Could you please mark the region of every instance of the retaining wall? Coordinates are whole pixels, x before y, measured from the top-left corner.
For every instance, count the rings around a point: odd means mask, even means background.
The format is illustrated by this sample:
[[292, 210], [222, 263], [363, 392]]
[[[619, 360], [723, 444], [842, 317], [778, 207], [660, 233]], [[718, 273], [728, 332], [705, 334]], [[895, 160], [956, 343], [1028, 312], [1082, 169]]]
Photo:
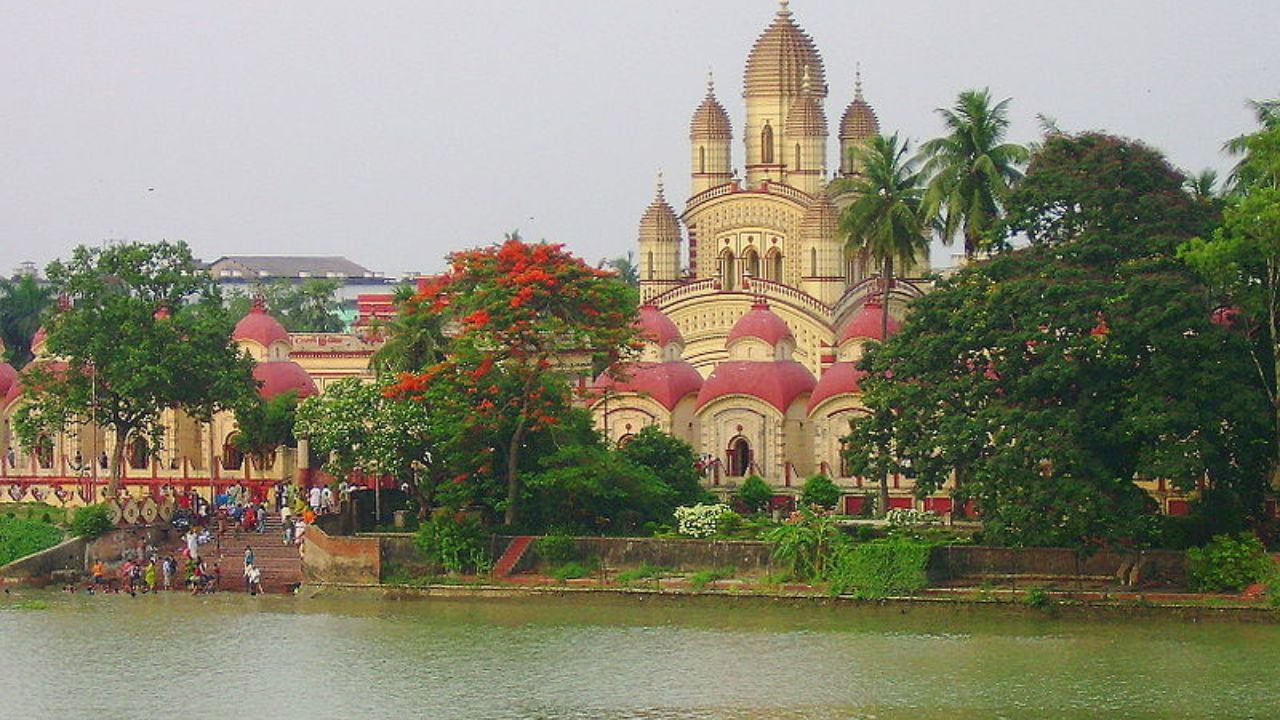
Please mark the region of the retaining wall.
[[302, 549], [302, 566], [304, 579], [309, 582], [365, 584], [376, 584], [380, 582], [382, 561], [380, 543], [377, 538], [363, 537], [342, 537], [329, 535], [317, 526], [312, 525], [305, 533]]
[[[1002, 576], [1090, 577], [1119, 579], [1123, 582], [1159, 583], [1177, 585], [1186, 583], [1186, 554], [1180, 551], [1166, 550], [1151, 550], [1127, 552], [1102, 551], [1086, 554], [1065, 548], [1010, 548], [956, 545], [935, 548], [930, 559], [929, 575], [932, 582], [966, 578]], [[1132, 574], [1136, 564], [1137, 575]]]
[[48, 580], [54, 572], [63, 571], [84, 572], [87, 542], [82, 538], [76, 537], [62, 542], [52, 547], [15, 560], [0, 568], [0, 578], [25, 582], [43, 582]]

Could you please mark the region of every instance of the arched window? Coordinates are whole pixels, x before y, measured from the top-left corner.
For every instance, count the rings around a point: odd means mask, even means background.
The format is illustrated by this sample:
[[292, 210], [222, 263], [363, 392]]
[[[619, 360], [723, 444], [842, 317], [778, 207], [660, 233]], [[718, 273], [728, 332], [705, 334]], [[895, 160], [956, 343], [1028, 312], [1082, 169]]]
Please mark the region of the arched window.
[[801, 145], [797, 142], [794, 147], [794, 157], [793, 170], [800, 170], [802, 165], [801, 160]]
[[141, 436], [134, 436], [129, 442], [127, 449], [128, 461], [130, 467], [134, 469], [145, 469], [148, 463], [150, 451], [149, 445], [146, 438]]
[[849, 448], [849, 444], [847, 440], [841, 440], [838, 450], [838, 465], [840, 469], [840, 477], [845, 478], [852, 477], [853, 474], [850, 459], [848, 455]]
[[765, 273], [765, 277], [770, 280], [777, 282], [782, 282], [783, 257], [780, 251], [776, 247], [770, 249], [766, 256]]
[[39, 467], [43, 469], [49, 469], [53, 467], [54, 455], [54, 441], [50, 436], [42, 434], [37, 438], [34, 449], [34, 453]]
[[616, 444], [619, 449], [625, 447], [634, 439], [635, 435], [631, 433], [628, 433], [623, 435], [618, 439]]
[[727, 475], [731, 477], [741, 477], [747, 474], [752, 464], [752, 454], [749, 442], [743, 436], [738, 436], [731, 440], [727, 449]]
[[817, 277], [817, 252], [816, 248], [811, 248], [810, 253], [810, 277]]
[[742, 257], [742, 269], [743, 275], [749, 275], [754, 278], [760, 277], [760, 263], [758, 253], [752, 248], [748, 248], [744, 253]]
[[736, 264], [734, 255], [732, 250], [726, 248], [721, 254], [720, 263], [720, 270], [722, 286], [723, 290], [733, 290], [736, 285]]
[[698, 150], [699, 158], [699, 168], [698, 172], [705, 174], [706, 170], [706, 157], [705, 146], [699, 146]]
[[243, 453], [234, 445], [235, 433], [231, 433], [226, 438], [223, 445], [222, 464], [223, 469], [230, 470], [237, 470], [242, 467], [244, 460]]
[[767, 120], [761, 132], [761, 162], [764, 164], [772, 164], [774, 161], [774, 148], [773, 131], [771, 126]]
[[654, 253], [650, 250], [647, 255], [647, 279], [652, 280], [655, 278]]

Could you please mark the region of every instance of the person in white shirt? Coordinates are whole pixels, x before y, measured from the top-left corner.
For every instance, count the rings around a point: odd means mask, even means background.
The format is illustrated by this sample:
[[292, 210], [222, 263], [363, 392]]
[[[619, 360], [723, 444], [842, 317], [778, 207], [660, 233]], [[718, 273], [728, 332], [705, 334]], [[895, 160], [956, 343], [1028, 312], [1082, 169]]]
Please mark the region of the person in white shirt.
[[318, 513], [321, 509], [323, 491], [320, 486], [314, 486], [310, 489], [308, 503], [312, 510]]
[[324, 512], [329, 513], [334, 512], [335, 508], [333, 493], [329, 487], [325, 486], [322, 490], [322, 498], [321, 505]]

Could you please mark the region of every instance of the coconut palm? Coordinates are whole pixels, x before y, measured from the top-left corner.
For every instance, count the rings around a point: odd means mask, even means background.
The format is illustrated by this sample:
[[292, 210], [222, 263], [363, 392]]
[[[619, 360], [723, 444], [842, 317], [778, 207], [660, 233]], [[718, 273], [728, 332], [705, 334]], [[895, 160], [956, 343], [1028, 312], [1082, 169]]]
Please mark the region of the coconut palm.
[[53, 303], [55, 293], [50, 287], [40, 284], [32, 275], [26, 275], [14, 280], [0, 279], [0, 336], [9, 359], [15, 366], [20, 368], [32, 359], [31, 342], [43, 319], [44, 314]]
[[395, 290], [394, 301], [398, 313], [383, 324], [382, 329], [385, 334], [385, 343], [372, 355], [371, 364], [376, 371], [385, 375], [420, 372], [441, 359], [444, 345], [443, 326], [443, 316], [415, 305], [412, 301], [415, 294], [414, 287], [405, 285]]
[[1003, 141], [1008, 127], [1008, 98], [992, 106], [989, 89], [963, 91], [952, 108], [938, 108], [948, 134], [922, 144], [923, 174], [929, 179], [925, 197], [926, 220], [938, 228], [944, 241], [950, 243], [958, 234], [963, 236], [965, 257], [970, 258], [988, 244], [1004, 210], [1003, 204], [1011, 185], [1022, 177], [1021, 169], [1030, 155], [1024, 146]]
[[[922, 215], [923, 191], [915, 160], [910, 157], [910, 141], [899, 141], [897, 133], [888, 137], [878, 135], [858, 152], [863, 174], [853, 179], [852, 190], [857, 197], [843, 212], [840, 219], [840, 231], [849, 252], [866, 252], [882, 269], [882, 318], [881, 339], [888, 339], [889, 302], [895, 263], [903, 267], [912, 265], [920, 254], [928, 251], [927, 231]], [[880, 476], [878, 509], [882, 513], [888, 509], [888, 470]]]
[[[1280, 99], [1251, 100], [1247, 103], [1254, 114], [1259, 127], [1257, 131], [1232, 138], [1224, 144], [1223, 150], [1229, 154], [1240, 158], [1228, 178], [1226, 190], [1233, 193], [1243, 192], [1248, 188], [1261, 182], [1267, 182], [1266, 173], [1261, 173], [1250, 165], [1250, 141], [1268, 131], [1280, 126]], [[1271, 181], [1275, 183], [1274, 176]]]

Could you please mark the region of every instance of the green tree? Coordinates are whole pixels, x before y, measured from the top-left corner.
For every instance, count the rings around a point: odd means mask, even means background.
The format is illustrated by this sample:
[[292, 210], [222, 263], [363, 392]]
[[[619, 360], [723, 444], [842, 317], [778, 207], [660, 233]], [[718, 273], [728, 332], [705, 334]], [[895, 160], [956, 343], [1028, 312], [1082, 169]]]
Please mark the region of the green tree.
[[456, 464], [451, 449], [460, 439], [459, 429], [454, 425], [457, 415], [446, 397], [431, 396], [428, 403], [390, 396], [382, 383], [345, 379], [332, 384], [323, 395], [306, 398], [298, 408], [295, 432], [310, 441], [313, 450], [327, 457], [325, 469], [337, 476], [345, 477], [356, 471], [376, 476], [388, 475], [402, 481], [409, 481], [419, 508], [419, 519], [425, 519], [438, 500], [438, 491], [456, 476]]
[[[341, 280], [312, 278], [297, 282], [281, 279], [253, 287], [252, 294], [261, 295], [273, 316], [290, 332], [334, 333], [343, 331], [346, 325], [341, 316], [341, 306], [336, 294], [342, 285]], [[232, 317], [239, 318], [248, 313], [252, 300], [249, 293], [237, 292], [229, 297], [228, 304]]]
[[1020, 145], [1004, 141], [1008, 126], [1008, 98], [993, 105], [989, 89], [963, 91], [952, 108], [938, 108], [946, 129], [946, 135], [926, 142], [921, 147], [921, 155], [927, 159], [922, 172], [929, 178], [925, 201], [926, 219], [937, 223], [944, 241], [950, 243], [958, 234], [963, 237], [965, 257], [969, 258], [990, 245], [999, 226], [1005, 201], [1013, 184], [1021, 178], [1020, 167], [1027, 161], [1028, 151]]
[[[920, 253], [927, 252], [928, 242], [922, 217], [923, 192], [921, 188], [921, 178], [910, 155], [909, 141], [900, 142], [896, 133], [889, 137], [877, 135], [858, 154], [863, 173], [853, 181], [851, 189], [858, 196], [840, 217], [840, 231], [846, 239], [846, 247], [851, 252], [867, 252], [882, 269], [882, 337], [888, 337], [888, 319], [895, 261], [904, 267], [912, 264]], [[879, 475], [879, 509], [888, 508], [888, 471]]]
[[46, 313], [53, 304], [54, 292], [52, 288], [42, 285], [30, 274], [14, 280], [0, 279], [0, 339], [3, 343], [6, 359], [20, 369], [33, 359], [31, 343]]
[[294, 431], [299, 400], [296, 391], [290, 391], [266, 400], [255, 394], [244, 399], [234, 408], [237, 430], [231, 442], [241, 452], [249, 456], [260, 466], [280, 447], [296, 447]]
[[1265, 342], [1249, 346], [1253, 363], [1271, 407], [1275, 459], [1272, 464], [1272, 478], [1280, 478], [1280, 322], [1280, 123], [1274, 122], [1240, 141], [1239, 149], [1245, 155], [1236, 171], [1237, 182], [1235, 190], [1223, 212], [1223, 223], [1207, 238], [1198, 238], [1185, 244], [1180, 251], [1182, 256], [1216, 292], [1224, 303], [1235, 306], [1230, 312], [1243, 330], [1260, 335]]
[[1019, 545], [1075, 545], [1107, 539], [1141, 539], [1149, 535], [1151, 499], [1132, 481], [1164, 479], [1187, 491], [1204, 480], [1259, 505], [1269, 446], [1256, 375], [1250, 371], [1246, 336], [1213, 323], [1208, 291], [1172, 251], [1212, 220], [1207, 208], [1182, 191], [1183, 178], [1157, 153], [1134, 142], [1088, 133], [1048, 138], [1032, 161], [1024, 184], [1010, 196], [1009, 214], [1030, 232], [1033, 245], [963, 269], [916, 302], [902, 332], [865, 356], [863, 390], [870, 413], [852, 427], [850, 460], [857, 472], [885, 467], [915, 477], [919, 493], [935, 491], [954, 476], [964, 479], [954, 492], [958, 500], [976, 499], [990, 541]]
[[501, 460], [501, 479], [507, 491], [502, 506], [508, 526], [517, 523], [523, 490], [521, 461], [529, 435], [559, 423], [572, 402], [572, 379], [594, 367], [606, 366], [634, 352], [636, 299], [634, 290], [607, 271], [592, 268], [557, 245], [525, 243], [514, 235], [502, 244], [451, 254], [449, 271], [418, 292], [412, 303], [423, 312], [445, 313], [456, 328], [449, 341], [445, 360], [417, 375], [403, 377], [394, 391], [418, 399], [431, 387], [444, 387], [447, 395], [467, 402], [466, 423], [474, 434], [498, 439], [491, 449]]
[[371, 365], [378, 373], [390, 376], [399, 373], [420, 373], [443, 359], [443, 351], [446, 346], [443, 330], [444, 314], [427, 311], [413, 301], [415, 290], [410, 286], [401, 286], [395, 291], [394, 302], [397, 312], [395, 316], [380, 325], [379, 329], [385, 336], [383, 345], [375, 352], [371, 360]]
[[697, 467], [697, 456], [692, 446], [682, 440], [662, 431], [655, 426], [647, 426], [616, 452], [624, 459], [652, 471], [660, 482], [671, 490], [673, 505], [691, 505], [711, 499], [701, 484], [701, 475]]
[[41, 433], [60, 431], [69, 426], [89, 422], [112, 431], [115, 438], [108, 490], [118, 487], [124, 450], [133, 437], [154, 441], [161, 433], [161, 413], [175, 407], [206, 423], [216, 411], [230, 409], [254, 389], [250, 361], [230, 339], [232, 323], [215, 283], [195, 261], [185, 243], [163, 242], [155, 244], [131, 243], [100, 248], [78, 247], [69, 260], [52, 262], [47, 271], [55, 290], [70, 300], [65, 307], [58, 307], [47, 322], [47, 349], [57, 361], [30, 364], [24, 373], [25, 401], [13, 420], [24, 446], [32, 447]]

